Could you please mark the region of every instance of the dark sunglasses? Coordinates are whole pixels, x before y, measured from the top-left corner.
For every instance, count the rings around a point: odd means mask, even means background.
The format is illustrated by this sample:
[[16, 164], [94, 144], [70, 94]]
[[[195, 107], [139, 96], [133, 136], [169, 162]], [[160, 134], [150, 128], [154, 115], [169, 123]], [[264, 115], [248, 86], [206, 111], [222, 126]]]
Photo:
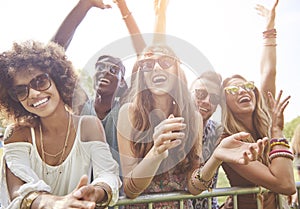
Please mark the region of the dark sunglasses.
[[229, 94], [235, 95], [241, 88], [247, 91], [248, 92], [249, 92], [255, 89], [255, 86], [253, 81], [250, 81], [246, 82], [240, 85], [236, 85], [228, 86], [224, 88], [225, 92]]
[[27, 85], [19, 85], [15, 86], [8, 90], [8, 92], [12, 99], [16, 101], [23, 101], [28, 98], [30, 88], [31, 88], [38, 91], [44, 91], [50, 88], [51, 84], [51, 81], [49, 75], [46, 73], [42, 74], [41, 74], [32, 79]]
[[119, 75], [118, 74], [120, 71], [120, 67], [117, 65], [111, 64], [113, 63], [98, 62], [96, 65], [96, 70], [101, 71], [99, 72], [104, 71], [108, 71], [113, 74], [115, 75]]
[[204, 100], [209, 95], [209, 99], [210, 103], [214, 105], [218, 105], [220, 102], [220, 96], [217, 95], [212, 93], [209, 94], [208, 91], [203, 89], [195, 89], [195, 96], [197, 100]]
[[156, 62], [157, 62], [162, 69], [167, 69], [171, 67], [176, 64], [176, 59], [174, 57], [163, 55], [165, 56], [162, 56], [157, 59], [152, 59], [152, 58], [140, 60], [138, 62], [139, 69], [144, 72], [148, 72], [153, 70]]

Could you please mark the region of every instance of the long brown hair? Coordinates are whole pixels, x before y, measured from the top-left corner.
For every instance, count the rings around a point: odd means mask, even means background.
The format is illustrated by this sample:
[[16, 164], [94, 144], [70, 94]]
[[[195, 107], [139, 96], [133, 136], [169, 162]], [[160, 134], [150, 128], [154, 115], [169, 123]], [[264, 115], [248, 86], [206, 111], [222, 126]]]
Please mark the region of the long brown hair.
[[[200, 116], [196, 114], [196, 110], [194, 104], [191, 99], [187, 86], [187, 81], [185, 75], [179, 64], [177, 60], [176, 65], [177, 74], [176, 78], [178, 82], [176, 84], [168, 94], [172, 98], [173, 102], [171, 109], [172, 114], [176, 117], [180, 116], [184, 118], [184, 122], [188, 125], [185, 131], [186, 137], [181, 145], [169, 151], [169, 155], [175, 161], [180, 162], [180, 171], [185, 172], [193, 167], [193, 161], [200, 158], [197, 154], [199, 149], [201, 149], [201, 141], [202, 133], [199, 135], [199, 128], [203, 125], [198, 123], [196, 117]], [[149, 151], [153, 145], [153, 141], [152, 136], [154, 132], [154, 128], [164, 119], [169, 116], [164, 116], [153, 114], [154, 109], [153, 105], [154, 101], [152, 93], [146, 86], [144, 74], [138, 68], [134, 76], [130, 90], [126, 96], [125, 101], [132, 103], [134, 108], [132, 117], [131, 117], [134, 128], [132, 135], [131, 148], [136, 157], [142, 159]], [[146, 53], [155, 53], [168, 55], [178, 59], [172, 49], [167, 46], [155, 45], [156, 46], [151, 46], [145, 49]]]

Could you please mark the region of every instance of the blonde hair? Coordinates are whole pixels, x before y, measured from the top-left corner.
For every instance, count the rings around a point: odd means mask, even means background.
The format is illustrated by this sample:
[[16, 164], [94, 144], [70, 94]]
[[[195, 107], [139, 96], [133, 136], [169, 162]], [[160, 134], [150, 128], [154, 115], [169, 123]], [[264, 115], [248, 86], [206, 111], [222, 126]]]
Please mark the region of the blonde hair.
[[[227, 85], [230, 80], [237, 78], [247, 81], [245, 78], [239, 75], [233, 75], [233, 76], [225, 79], [222, 84], [223, 90], [223, 98], [221, 103], [222, 109], [222, 123], [224, 127], [224, 135], [231, 135], [242, 131], [246, 132], [250, 132], [250, 137], [244, 141], [253, 143], [260, 139], [264, 137], [271, 137], [270, 131], [270, 127], [271, 119], [269, 114], [267, 104], [266, 106], [263, 96], [255, 86], [254, 92], [256, 99], [255, 109], [252, 114], [253, 128], [254, 126], [255, 131], [251, 133], [245, 126], [242, 121], [241, 121], [235, 116], [234, 112], [230, 109], [226, 103], [225, 93], [224, 89]], [[260, 161], [267, 165], [269, 164], [268, 156], [269, 152], [269, 144], [265, 149]]]

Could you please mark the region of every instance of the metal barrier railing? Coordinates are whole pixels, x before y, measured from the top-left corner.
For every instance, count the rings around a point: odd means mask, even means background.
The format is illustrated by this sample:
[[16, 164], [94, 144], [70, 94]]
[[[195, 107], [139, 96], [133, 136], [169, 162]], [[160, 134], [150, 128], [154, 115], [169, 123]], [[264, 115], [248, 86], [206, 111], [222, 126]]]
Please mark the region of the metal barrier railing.
[[[237, 204], [237, 196], [245, 194], [259, 194], [268, 190], [264, 188], [260, 187], [241, 188], [241, 187], [228, 187], [224, 188], [217, 188], [210, 191], [205, 191], [198, 195], [192, 195], [186, 192], [182, 192], [160, 193], [148, 195], [141, 195], [134, 199], [129, 199], [124, 197], [120, 197], [118, 202], [114, 207], [114, 209], [118, 209], [121, 206], [135, 204], [147, 204], [149, 209], [153, 209], [153, 203], [160, 202], [175, 201], [179, 201], [180, 209], [184, 209], [184, 200], [189, 199], [208, 198], [209, 208], [210, 209], [212, 208], [212, 197], [229, 196], [229, 195], [233, 196], [234, 209], [238, 209]], [[300, 194], [300, 182], [296, 182], [296, 185], [298, 193], [298, 204], [299, 206]], [[257, 197], [257, 203], [258, 209], [262, 209], [261, 203]], [[282, 209], [282, 202], [279, 203], [279, 208]]]

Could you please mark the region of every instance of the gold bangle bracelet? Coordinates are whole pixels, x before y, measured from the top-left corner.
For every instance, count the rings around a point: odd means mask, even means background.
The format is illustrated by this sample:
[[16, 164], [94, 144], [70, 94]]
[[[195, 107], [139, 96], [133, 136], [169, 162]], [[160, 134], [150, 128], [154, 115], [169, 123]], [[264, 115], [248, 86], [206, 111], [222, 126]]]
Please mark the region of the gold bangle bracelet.
[[20, 205], [20, 209], [30, 209], [33, 202], [41, 193], [42, 195], [42, 192], [38, 191], [33, 191], [31, 192], [30, 192], [27, 194], [25, 196], [22, 200]]
[[104, 190], [105, 196], [106, 198], [104, 199], [100, 202], [96, 202], [96, 208], [99, 209], [105, 208], [110, 204], [112, 197], [112, 190], [109, 185], [103, 182], [99, 182], [94, 185], [95, 187], [99, 187]]

